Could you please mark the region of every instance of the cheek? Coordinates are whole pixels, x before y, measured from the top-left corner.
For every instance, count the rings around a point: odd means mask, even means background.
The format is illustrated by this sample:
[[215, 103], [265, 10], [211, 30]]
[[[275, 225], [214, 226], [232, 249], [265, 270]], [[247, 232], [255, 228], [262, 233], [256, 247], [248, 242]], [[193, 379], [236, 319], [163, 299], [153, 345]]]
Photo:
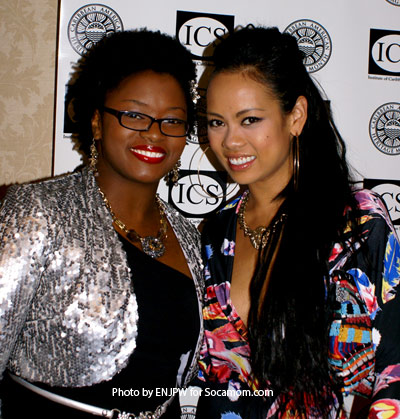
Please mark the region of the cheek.
[[108, 142], [113, 143], [117, 143], [123, 141], [130, 136], [132, 136], [134, 132], [126, 129], [120, 126], [119, 123], [115, 124], [115, 122], [111, 120], [103, 123], [102, 130], [103, 138], [106, 138]]
[[285, 154], [289, 150], [291, 141], [290, 140], [290, 134], [280, 127], [275, 127], [273, 126], [259, 132], [255, 139], [259, 147], [276, 151], [274, 152]]
[[221, 154], [221, 147], [214, 141], [212, 141], [209, 137], [209, 144], [211, 149], [215, 155], [217, 155]]
[[222, 140], [220, 136], [216, 135], [216, 133], [214, 132], [209, 132], [208, 137], [209, 142], [210, 146], [214, 153], [218, 153], [221, 150], [222, 146]]
[[172, 147], [171, 145], [168, 149], [168, 160], [171, 162], [176, 162], [181, 156], [184, 150], [186, 143], [185, 139], [184, 141], [180, 140], [180, 142], [174, 143]]
[[183, 152], [185, 148], [186, 144], [186, 139], [178, 139], [179, 142], [177, 142], [175, 147], [174, 148], [175, 153], [181, 155]]

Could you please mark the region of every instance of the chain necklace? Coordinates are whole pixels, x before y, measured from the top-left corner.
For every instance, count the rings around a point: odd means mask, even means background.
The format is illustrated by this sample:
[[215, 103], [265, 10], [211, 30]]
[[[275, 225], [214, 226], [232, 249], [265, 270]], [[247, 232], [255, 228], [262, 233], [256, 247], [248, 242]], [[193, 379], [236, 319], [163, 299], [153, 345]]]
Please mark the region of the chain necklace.
[[167, 236], [167, 221], [161, 201], [157, 193], [156, 196], [156, 202], [160, 215], [160, 228], [157, 237], [149, 236], [142, 237], [133, 229], [128, 229], [124, 223], [116, 217], [108, 200], [104, 193], [98, 188], [104, 202], [111, 216], [113, 221], [120, 229], [126, 233], [128, 239], [133, 242], [140, 241], [143, 252], [154, 258], [162, 257], [165, 252], [165, 247], [163, 241]]
[[249, 196], [248, 190], [244, 195], [240, 204], [238, 215], [238, 220], [240, 228], [243, 230], [245, 236], [250, 238], [250, 241], [252, 245], [256, 250], [263, 249], [267, 244], [269, 240], [272, 233], [275, 233], [277, 226], [283, 222], [287, 218], [287, 214], [282, 213], [276, 221], [270, 226], [260, 226], [253, 230], [246, 224], [245, 217], [245, 213], [248, 200]]

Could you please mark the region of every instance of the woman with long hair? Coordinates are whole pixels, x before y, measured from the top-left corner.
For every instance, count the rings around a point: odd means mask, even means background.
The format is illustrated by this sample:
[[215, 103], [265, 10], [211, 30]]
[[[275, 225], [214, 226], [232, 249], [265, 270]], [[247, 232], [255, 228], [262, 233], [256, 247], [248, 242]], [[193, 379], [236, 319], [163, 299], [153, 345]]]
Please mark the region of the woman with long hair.
[[195, 66], [188, 51], [175, 38], [146, 29], [113, 33], [94, 45], [75, 65], [66, 96], [66, 104], [72, 120], [72, 131], [88, 161], [86, 166], [71, 173], [49, 180], [10, 188], [0, 209], [0, 374], [4, 376], [1, 392], [1, 418], [27, 417], [84, 419], [95, 416], [114, 418], [180, 418], [179, 401], [172, 396], [195, 375], [201, 338], [202, 270], [200, 252], [200, 236], [196, 228], [156, 194], [160, 182], [166, 175], [169, 182], [177, 182], [179, 159], [194, 123], [193, 83], [196, 79]]
[[198, 417], [226, 418], [289, 417], [315, 418], [344, 416], [351, 395], [363, 395], [371, 401], [370, 416], [386, 411], [400, 412], [400, 299], [399, 292], [400, 264], [400, 246], [384, 204], [376, 194], [365, 190], [354, 190], [345, 155], [345, 145], [335, 126], [328, 106], [303, 65], [303, 56], [298, 47], [295, 38], [274, 28], [246, 27], [231, 34], [217, 46], [214, 55], [215, 70], [212, 74], [207, 93], [208, 136], [211, 148], [232, 179], [245, 188], [244, 193], [205, 224], [203, 232], [203, 242], [206, 279], [206, 298], [204, 311], [205, 337], [201, 354], [199, 379], [204, 388], [198, 409]]

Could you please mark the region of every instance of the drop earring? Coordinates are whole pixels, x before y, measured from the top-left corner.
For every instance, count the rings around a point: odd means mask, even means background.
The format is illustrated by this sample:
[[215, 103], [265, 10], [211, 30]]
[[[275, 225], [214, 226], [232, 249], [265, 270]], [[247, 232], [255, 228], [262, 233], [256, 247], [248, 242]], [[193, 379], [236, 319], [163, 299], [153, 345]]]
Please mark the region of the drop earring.
[[173, 167], [170, 172], [167, 173], [164, 178], [168, 186], [177, 186], [177, 183], [179, 179], [179, 169], [181, 166], [181, 160], [179, 159]]
[[299, 182], [300, 160], [299, 138], [296, 134], [293, 140], [292, 148], [293, 154], [293, 188], [296, 193], [298, 190]]
[[89, 167], [93, 173], [96, 178], [98, 175], [97, 165], [98, 159], [98, 152], [96, 146], [95, 140], [93, 137], [92, 143], [90, 147]]

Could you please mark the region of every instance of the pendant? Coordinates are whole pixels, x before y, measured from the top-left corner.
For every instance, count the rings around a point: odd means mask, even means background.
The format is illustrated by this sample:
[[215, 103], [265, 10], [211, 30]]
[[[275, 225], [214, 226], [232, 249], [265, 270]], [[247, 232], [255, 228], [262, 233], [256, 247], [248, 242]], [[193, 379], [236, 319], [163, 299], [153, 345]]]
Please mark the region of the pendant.
[[258, 250], [261, 245], [261, 248], [265, 247], [269, 234], [269, 232], [267, 228], [263, 226], [259, 226], [249, 235], [251, 243], [254, 248]]
[[165, 252], [165, 247], [162, 241], [159, 239], [155, 237], [151, 236], [145, 236], [147, 237], [140, 238], [141, 246], [142, 244], [142, 249], [145, 253], [153, 258], [158, 258], [162, 256]]

